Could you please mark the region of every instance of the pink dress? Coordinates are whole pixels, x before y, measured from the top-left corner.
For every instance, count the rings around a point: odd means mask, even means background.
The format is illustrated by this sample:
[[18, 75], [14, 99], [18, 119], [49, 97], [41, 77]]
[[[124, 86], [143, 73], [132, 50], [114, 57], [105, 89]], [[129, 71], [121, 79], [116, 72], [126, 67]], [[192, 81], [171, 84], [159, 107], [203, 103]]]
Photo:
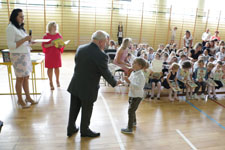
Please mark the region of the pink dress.
[[63, 53], [64, 47], [62, 48], [57, 48], [54, 46], [48, 47], [50, 48], [45, 48], [44, 45], [46, 44], [50, 44], [52, 40], [55, 40], [61, 38], [62, 40], [62, 36], [58, 33], [54, 35], [52, 35], [48, 33], [42, 38], [45, 39], [52, 39], [48, 42], [42, 43], [43, 52], [45, 53], [45, 67], [48, 68], [58, 68], [62, 66], [61, 57], [61, 53]]
[[[126, 65], [117, 63], [116, 59], [118, 54], [118, 50], [115, 58], [113, 62], [114, 64], [122, 68], [125, 72], [126, 73], [128, 73], [129, 69]], [[127, 49], [125, 50], [124, 50], [121, 57], [120, 56], [120, 61], [125, 62], [126, 58], [128, 55], [128, 49]]]

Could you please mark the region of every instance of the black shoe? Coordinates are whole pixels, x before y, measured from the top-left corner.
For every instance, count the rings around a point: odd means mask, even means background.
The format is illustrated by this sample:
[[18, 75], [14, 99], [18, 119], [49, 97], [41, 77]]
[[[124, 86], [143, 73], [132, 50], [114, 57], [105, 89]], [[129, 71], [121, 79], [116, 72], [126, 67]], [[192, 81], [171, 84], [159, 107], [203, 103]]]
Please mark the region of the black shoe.
[[78, 132], [79, 128], [75, 128], [75, 129], [71, 131], [67, 131], [67, 136], [70, 137], [74, 135], [74, 134]]
[[155, 97], [153, 96], [151, 97], [152, 101]]
[[160, 100], [160, 97], [157, 97], [157, 100]]
[[81, 133], [81, 137], [96, 137], [100, 136], [100, 133], [94, 132], [90, 130], [86, 133]]

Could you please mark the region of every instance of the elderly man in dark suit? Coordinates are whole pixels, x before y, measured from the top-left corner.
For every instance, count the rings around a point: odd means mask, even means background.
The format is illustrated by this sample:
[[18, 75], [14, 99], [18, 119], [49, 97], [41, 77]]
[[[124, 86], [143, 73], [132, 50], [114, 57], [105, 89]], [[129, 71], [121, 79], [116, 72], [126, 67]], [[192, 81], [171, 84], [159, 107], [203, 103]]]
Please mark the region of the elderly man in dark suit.
[[76, 53], [75, 58], [75, 67], [74, 74], [70, 83], [68, 90], [71, 94], [71, 99], [69, 116], [69, 120], [67, 130], [67, 136], [70, 137], [79, 130], [78, 129], [75, 123], [80, 110], [81, 108], [81, 123], [80, 127], [81, 137], [95, 137], [100, 136], [100, 133], [97, 133], [90, 130], [89, 127], [91, 117], [93, 108], [93, 105], [97, 98], [99, 86], [100, 78], [102, 75], [108, 83], [113, 87], [121, 83], [121, 81], [116, 81], [110, 72], [107, 65], [108, 61], [107, 55], [103, 52], [108, 42], [109, 37], [107, 33], [99, 30], [93, 33], [91, 42], [87, 44], [79, 46]]

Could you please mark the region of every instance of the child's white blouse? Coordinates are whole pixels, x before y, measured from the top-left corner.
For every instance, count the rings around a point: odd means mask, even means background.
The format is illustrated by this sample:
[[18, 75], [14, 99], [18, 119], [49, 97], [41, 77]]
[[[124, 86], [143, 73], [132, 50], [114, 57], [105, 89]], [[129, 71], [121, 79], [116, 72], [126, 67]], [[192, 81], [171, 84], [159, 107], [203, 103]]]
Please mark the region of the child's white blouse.
[[129, 78], [130, 82], [129, 91], [128, 96], [131, 97], [140, 97], [142, 98], [144, 94], [144, 93], [145, 77], [142, 70], [137, 71], [133, 72], [132, 72]]

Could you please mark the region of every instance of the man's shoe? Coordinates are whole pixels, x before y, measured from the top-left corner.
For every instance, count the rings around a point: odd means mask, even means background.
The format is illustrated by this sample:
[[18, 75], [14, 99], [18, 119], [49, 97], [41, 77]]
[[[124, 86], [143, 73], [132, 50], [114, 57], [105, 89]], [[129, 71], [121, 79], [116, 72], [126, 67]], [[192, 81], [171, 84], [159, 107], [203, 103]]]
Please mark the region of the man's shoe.
[[70, 137], [74, 135], [74, 134], [78, 132], [79, 128], [75, 128], [75, 129], [71, 131], [67, 131], [67, 136]]
[[121, 132], [127, 134], [131, 134], [132, 133], [132, 129], [127, 128], [123, 128], [122, 130], [121, 128]]
[[100, 136], [100, 133], [94, 132], [90, 130], [86, 133], [81, 133], [81, 137], [96, 137]]

